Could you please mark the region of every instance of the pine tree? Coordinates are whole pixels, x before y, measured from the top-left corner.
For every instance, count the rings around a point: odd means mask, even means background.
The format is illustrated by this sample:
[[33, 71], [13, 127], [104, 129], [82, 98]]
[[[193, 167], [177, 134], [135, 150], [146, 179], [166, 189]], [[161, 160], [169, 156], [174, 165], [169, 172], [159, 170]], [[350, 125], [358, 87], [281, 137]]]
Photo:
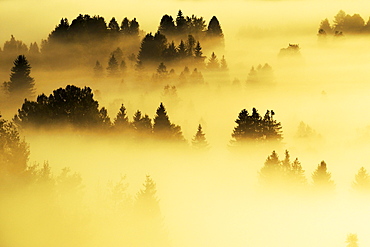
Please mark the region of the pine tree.
[[223, 55], [220, 64], [221, 62], [220, 66], [220, 69], [223, 71], [227, 71], [228, 70], [228, 66], [226, 60], [224, 56]]
[[370, 191], [370, 177], [367, 171], [364, 167], [361, 167], [358, 172], [355, 176], [355, 179], [352, 185], [352, 187], [356, 192], [365, 193], [369, 193]]
[[148, 115], [145, 114], [143, 117], [141, 111], [138, 110], [134, 115], [132, 125], [134, 129], [135, 130], [139, 133], [146, 134], [151, 134], [153, 126], [152, 125], [151, 120]]
[[118, 74], [118, 63], [114, 55], [115, 54], [112, 54], [109, 60], [107, 69], [108, 71], [108, 75], [112, 77], [117, 76]]
[[178, 57], [181, 59], [185, 59], [183, 58], [187, 57], [187, 52], [185, 44], [183, 41], [184, 40], [181, 40], [177, 50], [178, 50]]
[[107, 109], [104, 107], [102, 107], [99, 111], [99, 116], [101, 120], [100, 119], [103, 128], [107, 128], [111, 127], [111, 121], [109, 116], [108, 115]]
[[208, 144], [206, 140], [204, 132], [203, 132], [201, 124], [199, 124], [198, 127], [198, 129], [193, 139], [192, 140], [192, 147], [196, 150], [206, 150], [208, 148]]
[[121, 32], [125, 35], [130, 35], [130, 22], [127, 17], [125, 17], [122, 22], [121, 25]]
[[260, 182], [263, 186], [268, 187], [273, 186], [273, 187], [277, 186], [281, 186], [281, 182], [283, 179], [283, 175], [281, 163], [277, 154], [274, 150], [271, 155], [269, 155], [259, 173], [259, 176]]
[[156, 112], [156, 115], [154, 119], [153, 129], [153, 133], [158, 137], [171, 140], [183, 140], [182, 132], [181, 131], [181, 127], [173, 124], [170, 121], [163, 103], [161, 103]]
[[35, 91], [34, 86], [35, 85], [34, 80], [30, 75], [31, 71], [31, 67], [29, 63], [24, 55], [19, 55], [15, 61], [14, 60], [14, 65], [11, 70], [10, 78], [10, 82], [4, 82], [3, 85], [5, 90], [10, 96], [22, 99], [27, 98], [34, 96]]
[[325, 192], [332, 191], [335, 189], [335, 185], [333, 180], [331, 180], [331, 173], [328, 172], [326, 163], [323, 161], [322, 161], [312, 175], [313, 185], [318, 191]]
[[117, 35], [119, 33], [120, 29], [119, 25], [114, 17], [113, 17], [110, 21], [108, 25], [109, 30], [112, 35]]
[[175, 34], [176, 28], [174, 21], [172, 17], [172, 16], [166, 14], [166, 15], [163, 16], [160, 22], [160, 24], [158, 30], [158, 31], [167, 36], [170, 36]]
[[122, 104], [116, 117], [114, 120], [114, 127], [119, 130], [124, 131], [129, 129], [130, 125], [127, 114], [126, 109], [123, 104]]
[[220, 66], [218, 60], [218, 59], [214, 52], [212, 52], [211, 57], [210, 57], [208, 62], [207, 65], [207, 69], [212, 70], [216, 70], [216, 71], [218, 70]]
[[187, 23], [185, 17], [183, 15], [182, 11], [180, 10], [179, 9], [178, 14], [176, 18], [176, 29], [178, 34], [181, 35], [185, 34], [187, 31]]
[[94, 71], [95, 78], [96, 77], [102, 77], [102, 76], [104, 72], [104, 70], [102, 66], [99, 61], [96, 61], [96, 63], [93, 69]]
[[207, 36], [211, 38], [218, 38], [223, 39], [223, 33], [219, 22], [216, 16], [213, 16], [210, 21], [208, 27], [207, 32]]

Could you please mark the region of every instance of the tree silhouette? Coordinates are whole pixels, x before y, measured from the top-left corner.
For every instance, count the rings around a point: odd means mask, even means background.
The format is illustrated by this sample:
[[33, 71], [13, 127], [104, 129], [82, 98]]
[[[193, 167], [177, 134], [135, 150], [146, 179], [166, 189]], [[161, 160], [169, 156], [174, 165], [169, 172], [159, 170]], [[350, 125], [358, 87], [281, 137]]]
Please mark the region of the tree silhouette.
[[30, 101], [26, 100], [18, 111], [18, 114], [14, 117], [14, 121], [23, 127], [29, 126], [29, 125], [37, 127], [55, 125], [71, 124], [76, 127], [83, 128], [96, 127], [100, 127], [104, 126], [107, 120], [107, 115], [104, 116], [104, 109], [101, 113], [98, 108], [99, 104], [93, 98], [92, 90], [88, 87], [80, 88], [69, 84], [65, 89], [61, 88], [54, 90], [52, 94], [48, 97], [44, 94], [39, 95], [36, 101]]
[[130, 125], [127, 114], [126, 109], [123, 104], [122, 104], [116, 117], [114, 120], [114, 127], [117, 129], [122, 131], [127, 130], [129, 129]]
[[118, 63], [114, 55], [115, 54], [112, 54], [109, 60], [107, 69], [108, 71], [108, 75], [112, 77], [117, 76], [118, 74]]
[[134, 115], [132, 125], [134, 129], [135, 130], [139, 133], [146, 134], [151, 134], [152, 130], [152, 125], [151, 120], [148, 115], [145, 114], [143, 117], [141, 111], [138, 110]]
[[121, 32], [125, 35], [130, 35], [130, 22], [127, 17], [125, 17], [122, 22], [121, 25]]
[[208, 142], [206, 140], [204, 132], [203, 132], [201, 124], [199, 124], [198, 127], [198, 129], [193, 139], [192, 140], [192, 147], [196, 150], [206, 150], [208, 147]]
[[370, 177], [367, 171], [364, 167], [361, 167], [358, 172], [355, 176], [355, 179], [352, 185], [352, 187], [356, 192], [363, 193], [369, 193], [370, 191]]
[[12, 67], [10, 77], [10, 81], [3, 84], [4, 88], [9, 94], [11, 97], [22, 98], [20, 99], [28, 98], [34, 96], [34, 79], [30, 75], [31, 71], [31, 67], [28, 61], [24, 55], [19, 55], [14, 62], [14, 66]]
[[93, 69], [94, 71], [95, 78], [96, 77], [102, 77], [104, 72], [103, 66], [101, 65], [99, 61], [96, 61], [96, 63]]
[[220, 68], [220, 63], [219, 65], [218, 59], [214, 52], [212, 52], [211, 57], [210, 57], [208, 62], [207, 65], [207, 69], [211, 70], [216, 71]]
[[281, 128], [282, 128], [280, 123], [273, 119], [274, 111], [269, 111], [268, 109], [263, 119], [255, 108], [253, 107], [251, 116], [245, 108], [240, 112], [237, 120], [235, 121], [237, 124], [233, 131], [232, 136], [235, 142], [240, 144], [245, 143], [252, 141], [267, 142], [278, 142], [282, 140], [282, 133]]
[[156, 115], [154, 119], [153, 130], [154, 135], [155, 135], [160, 138], [171, 140], [183, 140], [182, 132], [181, 131], [181, 127], [171, 123], [170, 121], [163, 103], [162, 102], [158, 108], [157, 107]]
[[114, 17], [110, 20], [110, 21], [108, 25], [109, 30], [112, 38], [117, 38], [118, 35], [120, 31], [120, 29], [119, 25]]
[[208, 26], [207, 33], [208, 37], [215, 38], [223, 38], [223, 33], [219, 22], [216, 16], [213, 16], [210, 21]]
[[187, 23], [185, 17], [184, 18], [183, 14], [181, 10], [179, 10], [176, 18], [176, 29], [178, 34], [181, 35], [186, 34], [187, 32]]
[[335, 189], [335, 185], [333, 180], [331, 180], [331, 173], [328, 172], [326, 163], [323, 161], [321, 161], [316, 170], [313, 172], [312, 176], [313, 184], [314, 188], [315, 188], [320, 191], [325, 192], [333, 191]]

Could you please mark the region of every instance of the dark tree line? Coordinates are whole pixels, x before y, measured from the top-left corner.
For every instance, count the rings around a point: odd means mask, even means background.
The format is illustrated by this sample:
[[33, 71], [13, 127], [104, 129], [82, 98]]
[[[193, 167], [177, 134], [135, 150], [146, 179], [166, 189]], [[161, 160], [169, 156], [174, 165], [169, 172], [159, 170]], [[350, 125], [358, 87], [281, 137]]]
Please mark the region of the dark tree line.
[[341, 9], [334, 17], [333, 24], [331, 24], [327, 18], [321, 21], [319, 28], [318, 34], [321, 36], [330, 35], [341, 36], [344, 34], [370, 34], [370, 19], [366, 22], [359, 14], [355, 14], [351, 15], [347, 14]]

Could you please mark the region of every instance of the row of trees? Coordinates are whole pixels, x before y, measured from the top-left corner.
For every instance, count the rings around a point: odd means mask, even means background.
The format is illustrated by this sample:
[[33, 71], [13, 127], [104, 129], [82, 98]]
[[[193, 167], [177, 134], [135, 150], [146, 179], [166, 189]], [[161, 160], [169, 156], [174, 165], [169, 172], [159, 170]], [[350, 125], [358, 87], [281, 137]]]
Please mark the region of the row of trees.
[[333, 24], [331, 24], [327, 18], [321, 21], [319, 28], [319, 35], [334, 35], [339, 36], [345, 34], [370, 34], [370, 19], [365, 23], [364, 19], [358, 14], [351, 15], [347, 14], [341, 9], [334, 17]]
[[[305, 175], [305, 171], [297, 158], [293, 161], [291, 160], [289, 152], [286, 149], [284, 159], [280, 160], [276, 152], [274, 150], [267, 158], [263, 166], [259, 172], [259, 179], [261, 184], [264, 188], [277, 190], [292, 191], [304, 191], [309, 188], [309, 184]], [[321, 161], [311, 176], [312, 180], [312, 188], [315, 193], [332, 193], [335, 189], [335, 185], [330, 172], [328, 172], [326, 161]], [[364, 167], [361, 167], [355, 176], [352, 185], [353, 190], [361, 194], [370, 194], [370, 177], [367, 171]]]

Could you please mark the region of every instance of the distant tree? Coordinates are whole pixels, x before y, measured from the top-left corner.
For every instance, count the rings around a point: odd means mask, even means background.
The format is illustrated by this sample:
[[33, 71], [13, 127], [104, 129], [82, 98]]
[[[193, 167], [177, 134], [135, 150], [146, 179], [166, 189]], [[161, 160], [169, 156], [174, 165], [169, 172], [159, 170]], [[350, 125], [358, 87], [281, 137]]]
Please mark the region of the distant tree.
[[178, 57], [181, 59], [185, 59], [183, 58], [187, 57], [188, 53], [184, 42], [182, 41], [184, 40], [181, 40], [177, 50], [178, 50]]
[[102, 107], [99, 111], [99, 117], [101, 121], [101, 127], [104, 128], [110, 128], [112, 124], [111, 123], [110, 117], [108, 115], [107, 109], [104, 107]]
[[40, 51], [38, 46], [36, 42], [32, 43], [31, 42], [29, 50], [29, 54], [33, 56], [41, 54], [40, 53]]
[[361, 167], [358, 172], [355, 176], [355, 179], [352, 185], [352, 187], [356, 192], [365, 193], [370, 193], [370, 177], [367, 171], [364, 167]]
[[193, 84], [195, 85], [199, 85], [204, 84], [204, 79], [202, 73], [197, 70], [197, 68], [195, 68], [190, 76], [190, 78]]
[[193, 139], [192, 140], [192, 147], [196, 150], [206, 150], [208, 147], [208, 142], [206, 140], [204, 132], [203, 132], [201, 124], [199, 124], [198, 127], [198, 129]]
[[123, 54], [124, 56], [122, 49], [118, 47], [111, 53], [111, 57], [113, 54], [115, 58], [117, 61], [117, 62], [122, 60], [123, 58]]
[[96, 63], [93, 69], [94, 71], [95, 78], [96, 77], [102, 77], [104, 72], [103, 66], [101, 65], [99, 61], [96, 61]]
[[163, 103], [161, 103], [156, 112], [156, 114], [154, 120], [153, 128], [153, 132], [157, 137], [165, 139], [174, 140], [180, 140], [180, 141], [184, 140], [183, 135], [182, 137], [181, 127], [171, 123], [170, 121]]
[[335, 189], [335, 185], [333, 180], [331, 180], [331, 173], [328, 172], [326, 163], [323, 161], [322, 161], [312, 175], [313, 184], [316, 189], [323, 192], [332, 191]]
[[212, 70], [218, 70], [220, 67], [220, 65], [217, 57], [213, 51], [210, 58], [207, 64], [207, 69]]
[[281, 162], [276, 152], [274, 150], [271, 155], [269, 155], [259, 173], [260, 183], [264, 186], [268, 186], [268, 187], [272, 185], [275, 186], [281, 186], [281, 184], [285, 177], [284, 176], [283, 170], [281, 164]]
[[11, 68], [10, 81], [8, 82], [4, 82], [3, 85], [6, 92], [12, 97], [21, 98], [21, 99], [28, 98], [34, 96], [35, 91], [34, 86], [34, 79], [30, 75], [31, 71], [31, 67], [28, 61], [24, 55], [19, 55], [13, 63], [15, 65]]
[[164, 59], [164, 60], [169, 62], [173, 61], [178, 58], [178, 52], [176, 47], [173, 41], [168, 45], [169, 46], [165, 49], [164, 50], [162, 55]]
[[114, 120], [114, 128], [115, 128], [121, 131], [128, 130], [130, 127], [130, 125], [127, 114], [126, 109], [123, 104], [122, 104], [116, 117]]
[[188, 35], [188, 40], [187, 38], [186, 46], [187, 56], [192, 57], [194, 55], [195, 51], [196, 41], [192, 35]]
[[48, 40], [51, 42], [58, 42], [62, 43], [64, 42], [68, 42], [70, 37], [68, 35], [68, 31], [70, 27], [70, 25], [67, 18], [62, 18], [60, 21], [59, 25], [53, 30], [49, 36]]
[[346, 241], [347, 245], [345, 246], [350, 247], [356, 247], [360, 246], [358, 244], [358, 238], [357, 234], [351, 234], [353, 233], [349, 234], [348, 233]]
[[223, 55], [220, 63], [220, 69], [223, 71], [227, 71], [228, 70], [228, 66], [226, 60], [224, 56]]
[[301, 55], [300, 52], [300, 48], [298, 44], [289, 44], [287, 48], [284, 48], [280, 49], [279, 56], [280, 57], [290, 56], [295, 57], [299, 57]]
[[112, 54], [109, 60], [107, 69], [108, 71], [108, 76], [109, 76], [113, 77], [118, 75], [118, 63], [114, 55]]
[[319, 30], [323, 30], [326, 34], [332, 34], [333, 32], [333, 30], [327, 18], [322, 21], [321, 22], [319, 28]]
[[343, 10], [340, 10], [334, 18], [334, 31], [343, 31], [344, 26], [345, 22], [346, 14]]
[[3, 48], [3, 50], [4, 54], [14, 56], [18, 54], [25, 54], [28, 52], [28, 48], [26, 44], [19, 40], [16, 40], [14, 36], [12, 34], [10, 40], [5, 42]]
[[268, 141], [281, 141], [282, 139], [281, 123], [276, 121], [273, 117], [275, 115], [274, 111], [270, 110], [272, 111], [267, 110], [265, 115], [261, 123], [261, 131], [264, 139]]

